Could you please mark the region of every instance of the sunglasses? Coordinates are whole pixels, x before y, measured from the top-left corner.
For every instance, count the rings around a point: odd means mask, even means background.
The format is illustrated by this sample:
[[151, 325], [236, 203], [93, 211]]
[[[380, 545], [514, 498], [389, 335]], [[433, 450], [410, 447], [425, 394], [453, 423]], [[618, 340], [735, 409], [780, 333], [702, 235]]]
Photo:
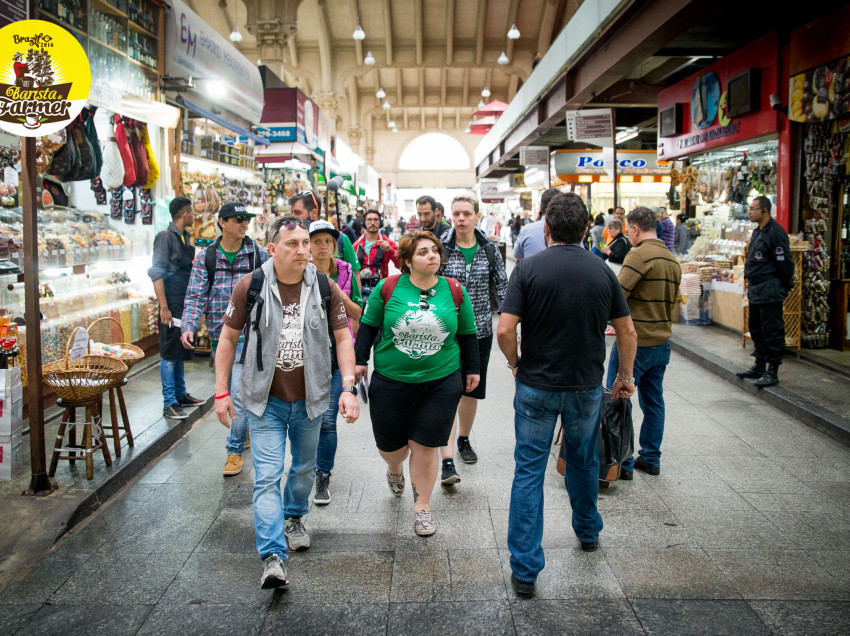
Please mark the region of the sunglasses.
[[270, 242], [274, 243], [281, 228], [288, 230], [293, 230], [300, 226], [301, 227], [309, 231], [309, 226], [305, 221], [296, 217], [285, 217], [277, 220], [273, 225], [274, 232], [272, 234]]
[[248, 217], [243, 215], [237, 215], [232, 217], [238, 224], [246, 223], [250, 220], [249, 219]]
[[419, 308], [423, 311], [427, 311], [430, 309], [430, 305], [428, 301], [428, 296], [435, 296], [435, 289], [429, 290], [423, 290], [420, 294]]

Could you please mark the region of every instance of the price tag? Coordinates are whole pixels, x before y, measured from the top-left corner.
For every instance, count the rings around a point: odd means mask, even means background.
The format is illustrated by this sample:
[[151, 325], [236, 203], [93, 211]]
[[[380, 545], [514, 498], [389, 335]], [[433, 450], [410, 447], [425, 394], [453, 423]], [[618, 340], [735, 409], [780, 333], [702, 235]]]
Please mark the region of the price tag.
[[87, 350], [89, 338], [88, 332], [84, 328], [80, 328], [75, 332], [74, 337], [69, 353], [69, 358], [71, 361], [79, 359], [83, 357], [87, 354]]
[[19, 175], [17, 171], [12, 166], [7, 166], [4, 170], [4, 180], [5, 184], [9, 186], [16, 187], [19, 185]]

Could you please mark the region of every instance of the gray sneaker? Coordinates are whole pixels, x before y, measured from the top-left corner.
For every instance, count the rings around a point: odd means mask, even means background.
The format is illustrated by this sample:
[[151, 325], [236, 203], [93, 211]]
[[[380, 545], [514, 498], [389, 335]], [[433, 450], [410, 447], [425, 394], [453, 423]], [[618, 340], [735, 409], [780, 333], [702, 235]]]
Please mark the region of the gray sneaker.
[[386, 477], [389, 488], [393, 495], [400, 497], [403, 495], [405, 487], [405, 478], [403, 473], [398, 474], [394, 474], [387, 470]]
[[310, 547], [310, 537], [303, 522], [303, 518], [298, 517], [294, 517], [285, 521], [285, 536], [289, 549], [295, 551], [306, 549]]
[[322, 471], [317, 471], [316, 476], [316, 489], [314, 497], [314, 503], [318, 505], [326, 505], [331, 502], [331, 498], [329, 488], [330, 473]]
[[264, 560], [264, 570], [261, 579], [261, 589], [268, 589], [287, 588], [289, 584], [285, 565], [279, 555], [273, 554]]
[[430, 510], [423, 510], [415, 514], [415, 519], [414, 528], [417, 535], [422, 536], [429, 536], [435, 533], [436, 529], [436, 526]]

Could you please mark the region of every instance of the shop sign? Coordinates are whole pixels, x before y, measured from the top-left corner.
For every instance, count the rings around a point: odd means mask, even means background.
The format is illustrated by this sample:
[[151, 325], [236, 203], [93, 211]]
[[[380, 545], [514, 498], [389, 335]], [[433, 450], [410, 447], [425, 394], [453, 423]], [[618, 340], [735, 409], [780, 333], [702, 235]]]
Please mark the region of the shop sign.
[[296, 127], [292, 125], [284, 125], [280, 126], [260, 126], [255, 128], [256, 134], [259, 136], [267, 138], [271, 143], [280, 142], [290, 142], [296, 140]]
[[224, 90], [208, 97], [211, 101], [250, 122], [259, 122], [263, 111], [263, 88], [260, 73], [256, 65], [241, 53], [181, 0], [171, 0], [167, 6], [165, 53], [166, 57], [166, 74], [176, 78], [193, 78], [199, 87], [201, 95], [216, 80], [224, 84]]
[[[552, 163], [554, 171], [558, 176], [565, 175], [603, 175], [610, 166], [604, 159], [602, 150], [558, 150], [553, 153]], [[670, 170], [669, 162], [658, 159], [655, 151], [617, 151], [617, 172], [621, 175], [668, 175]]]
[[498, 189], [498, 181], [481, 181], [479, 184], [479, 193], [481, 202], [486, 203], [499, 203], [504, 202], [505, 198], [504, 194]]
[[575, 142], [604, 147], [613, 147], [614, 143], [613, 124], [613, 111], [609, 108], [592, 109], [568, 111], [566, 115], [568, 139]]
[[527, 167], [546, 167], [549, 163], [549, 146], [522, 146], [520, 149], [520, 165]]
[[535, 167], [527, 167], [524, 173], [524, 181], [525, 187], [536, 190], [548, 188], [550, 184], [548, 166], [544, 166], [543, 169]]
[[299, 91], [297, 93], [297, 139], [309, 147], [315, 149], [319, 147], [318, 138], [319, 108], [305, 95]]
[[789, 78], [789, 119], [802, 123], [813, 123], [832, 120], [850, 112], [850, 55], [795, 75]]
[[28, 15], [28, 4], [27, 0], [0, 0], [0, 27], [3, 27], [14, 22], [19, 21], [26, 20]]

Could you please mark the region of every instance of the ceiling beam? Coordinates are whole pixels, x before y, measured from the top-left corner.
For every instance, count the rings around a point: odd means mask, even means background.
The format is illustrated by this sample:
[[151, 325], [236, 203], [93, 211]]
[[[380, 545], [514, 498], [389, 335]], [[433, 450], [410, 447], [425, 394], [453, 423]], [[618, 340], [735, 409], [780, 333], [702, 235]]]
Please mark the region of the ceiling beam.
[[418, 78], [419, 98], [419, 102], [420, 106], [425, 106], [425, 69], [421, 67], [418, 70]]
[[540, 24], [538, 31], [537, 47], [536, 50], [545, 55], [551, 44], [555, 27], [555, 19], [559, 4], [558, 0], [546, 0], [545, 4], [541, 13]]
[[425, 128], [426, 123], [425, 110], [424, 108], [420, 108], [421, 125], [421, 129], [424, 130]]
[[423, 12], [423, 0], [414, 0], [414, 27], [416, 47], [416, 62], [417, 66], [422, 66], [424, 59], [423, 41], [424, 37]]
[[396, 67], [395, 72], [395, 77], [397, 97], [398, 102], [399, 106], [403, 106], [403, 86], [402, 69]]
[[455, 0], [447, 0], [446, 7], [446, 65], [449, 66], [453, 64], [454, 48], [454, 34], [455, 12]]
[[487, 0], [478, 0], [478, 6], [476, 24], [476, 37], [475, 60], [475, 66], [481, 66], [483, 61], [484, 39], [484, 34], [486, 19], [486, 14]]
[[509, 78], [507, 97], [507, 102], [510, 103], [515, 96], [518, 89], [518, 83], [519, 79], [516, 74], [511, 74]]
[[[352, 21], [354, 25], [352, 28], [352, 34], [357, 26], [362, 24], [359, 9], [359, 4], [358, 0], [349, 0], [349, 6], [352, 17]], [[363, 60], [364, 58], [362, 41], [358, 40], [354, 40], [355, 48], [355, 58], [357, 66], [363, 65]]]
[[[484, 87], [490, 88], [492, 93], [493, 91], [491, 87], [492, 81], [493, 67], [488, 67], [485, 72], [485, 79]], [[496, 97], [491, 95], [494, 99]]]
[[[234, 23], [231, 19], [227, 11], [227, 0], [220, 0], [218, 4], [224, 16], [227, 26], [229, 32], [232, 32], [234, 28]], [[238, 12], [238, 4], [237, 7]]]
[[[518, 0], [510, 0], [510, 2], [507, 19], [507, 23], [504, 30], [505, 34], [509, 31], [512, 25], [516, 24], [518, 9]], [[515, 41], [511, 39], [507, 39], [506, 49], [505, 47], [506, 54], [509, 59], [513, 59], [513, 53]]]
[[455, 111], [455, 128], [460, 129], [461, 112], [461, 108], [456, 108]]
[[409, 129], [408, 113], [408, 109], [407, 108], [403, 108], [403, 115], [404, 127], [405, 129]]
[[386, 65], [389, 66], [393, 64], [393, 38], [392, 21], [391, 4], [390, 0], [383, 0], [383, 9], [384, 35], [386, 51]]
[[440, 73], [441, 89], [441, 96], [440, 101], [441, 105], [446, 105], [447, 85], [448, 68], [443, 68]]
[[299, 63], [298, 60], [298, 52], [296, 44], [296, 41], [294, 37], [288, 37], [288, 46], [290, 57], [290, 63], [293, 68], [297, 68]]
[[318, 40], [320, 56], [321, 72], [320, 84], [322, 92], [331, 92], [333, 81], [333, 54], [331, 50], [331, 45], [329, 23], [327, 12], [327, 0], [315, 0], [314, 4], [319, 25], [319, 35]]
[[438, 112], [438, 129], [442, 130], [443, 126], [443, 112], [441, 107]]
[[470, 70], [467, 66], [463, 71], [463, 102], [464, 106], [469, 106], [469, 86]]

